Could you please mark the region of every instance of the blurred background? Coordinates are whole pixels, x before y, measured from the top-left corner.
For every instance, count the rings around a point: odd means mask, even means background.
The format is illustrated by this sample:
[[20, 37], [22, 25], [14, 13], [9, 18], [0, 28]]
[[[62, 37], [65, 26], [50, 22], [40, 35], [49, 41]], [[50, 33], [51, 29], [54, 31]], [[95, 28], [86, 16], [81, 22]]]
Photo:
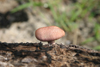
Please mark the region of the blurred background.
[[59, 27], [63, 29], [66, 33], [66, 35], [62, 38], [56, 41], [56, 42], [60, 44], [62, 43], [66, 45], [70, 45], [71, 44], [83, 46], [89, 48], [95, 49], [96, 50], [100, 50], [100, 0], [0, 0], [0, 41], [3, 42], [9, 42], [13, 43], [18, 42], [31, 42], [35, 43], [36, 42], [41, 42], [35, 38], [35, 30], [41, 27], [49, 26], [54, 25]]

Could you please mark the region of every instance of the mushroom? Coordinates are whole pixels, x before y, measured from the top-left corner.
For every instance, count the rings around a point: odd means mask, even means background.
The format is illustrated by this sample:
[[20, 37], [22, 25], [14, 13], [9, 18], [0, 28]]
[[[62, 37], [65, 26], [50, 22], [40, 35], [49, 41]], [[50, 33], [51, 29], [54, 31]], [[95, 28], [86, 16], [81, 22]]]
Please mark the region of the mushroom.
[[60, 28], [56, 26], [50, 26], [46, 27], [42, 27], [38, 29], [35, 31], [35, 35], [38, 40], [46, 42], [47, 40], [48, 44], [55, 44], [55, 40], [56, 40], [64, 36], [65, 34], [65, 32]]

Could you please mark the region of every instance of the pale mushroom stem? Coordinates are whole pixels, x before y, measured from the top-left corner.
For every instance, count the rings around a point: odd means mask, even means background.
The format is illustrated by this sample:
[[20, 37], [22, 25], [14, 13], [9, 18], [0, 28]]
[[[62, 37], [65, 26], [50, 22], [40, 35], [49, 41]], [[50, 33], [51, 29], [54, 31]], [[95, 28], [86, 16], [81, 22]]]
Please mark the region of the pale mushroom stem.
[[50, 44], [55, 44], [55, 43], [54, 39], [53, 41], [48, 41], [48, 45], [49, 44], [52, 45]]

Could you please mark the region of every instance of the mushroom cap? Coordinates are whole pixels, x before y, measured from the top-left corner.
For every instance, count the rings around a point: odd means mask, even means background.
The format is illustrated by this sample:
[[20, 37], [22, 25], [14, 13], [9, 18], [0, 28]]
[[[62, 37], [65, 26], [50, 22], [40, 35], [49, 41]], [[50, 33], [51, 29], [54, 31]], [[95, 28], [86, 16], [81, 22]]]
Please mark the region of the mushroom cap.
[[60, 28], [56, 26], [49, 26], [47, 27], [43, 27], [36, 30], [35, 35], [38, 40], [43, 41], [51, 41], [56, 40], [64, 36], [65, 34], [65, 32]]

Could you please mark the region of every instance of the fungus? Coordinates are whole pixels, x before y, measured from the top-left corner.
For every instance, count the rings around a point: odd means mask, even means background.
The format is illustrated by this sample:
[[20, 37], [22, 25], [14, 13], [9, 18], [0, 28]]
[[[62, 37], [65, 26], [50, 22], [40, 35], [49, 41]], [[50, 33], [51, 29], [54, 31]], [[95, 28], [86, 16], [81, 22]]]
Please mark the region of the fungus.
[[47, 26], [49, 27], [44, 27], [40, 28], [35, 31], [35, 35], [38, 40], [46, 42], [47, 40], [48, 44], [55, 44], [55, 40], [56, 40], [64, 36], [65, 34], [65, 32], [60, 28], [56, 26]]

